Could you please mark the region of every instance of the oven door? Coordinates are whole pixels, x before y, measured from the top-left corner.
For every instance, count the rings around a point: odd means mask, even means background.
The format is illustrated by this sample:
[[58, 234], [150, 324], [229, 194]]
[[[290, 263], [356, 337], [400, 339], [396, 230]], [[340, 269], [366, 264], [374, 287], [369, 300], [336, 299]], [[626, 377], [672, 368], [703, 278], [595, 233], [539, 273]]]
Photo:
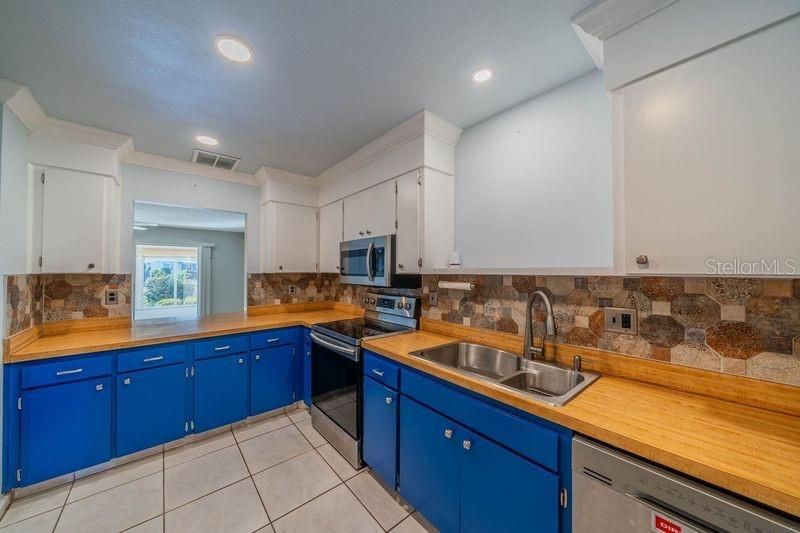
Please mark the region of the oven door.
[[340, 282], [347, 284], [352, 284], [385, 287], [391, 286], [392, 249], [393, 235], [384, 236], [343, 242], [340, 245]]
[[[312, 340], [311, 357], [311, 384], [312, 406], [318, 410], [353, 441], [361, 441], [362, 366], [359, 348], [345, 344], [313, 330], [310, 335]], [[330, 430], [337, 431], [334, 426]]]

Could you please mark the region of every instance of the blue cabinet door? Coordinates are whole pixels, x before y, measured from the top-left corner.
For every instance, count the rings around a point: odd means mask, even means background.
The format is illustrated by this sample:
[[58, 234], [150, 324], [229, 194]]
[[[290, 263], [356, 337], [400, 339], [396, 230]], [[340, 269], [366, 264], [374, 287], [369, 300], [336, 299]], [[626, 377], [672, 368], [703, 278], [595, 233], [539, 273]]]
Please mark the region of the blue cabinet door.
[[250, 414], [254, 415], [289, 405], [293, 402], [293, 397], [295, 380], [294, 345], [287, 345], [274, 348], [255, 350], [250, 353], [250, 366]]
[[392, 488], [396, 488], [397, 461], [398, 396], [396, 392], [372, 379], [365, 376], [363, 390], [363, 457], [365, 462], [371, 466], [373, 471], [385, 481]]
[[85, 468], [111, 459], [111, 422], [112, 416], [111, 377], [105, 377], [22, 391], [21, 434], [21, 454], [22, 484], [27, 485]]
[[186, 393], [187, 381], [185, 364], [179, 364], [117, 375], [116, 432], [116, 450], [118, 456], [127, 454], [183, 437], [187, 430], [187, 414]]
[[461, 460], [461, 504], [460, 521], [462, 533], [476, 533], [489, 531], [516, 532], [534, 531], [538, 533], [558, 533], [559, 504], [558, 500], [559, 484], [558, 476], [541, 468], [510, 451], [480, 436], [469, 434], [460, 436], [458, 443]]
[[248, 411], [248, 354], [237, 354], [196, 361], [195, 365], [194, 400], [194, 414], [195, 432], [201, 432], [234, 422], [246, 418]]
[[467, 432], [455, 423], [409, 398], [404, 396], [400, 413], [400, 465], [399, 492], [434, 525], [444, 533], [456, 532], [459, 528], [459, 508], [460, 492], [459, 463], [460, 455], [458, 447]]

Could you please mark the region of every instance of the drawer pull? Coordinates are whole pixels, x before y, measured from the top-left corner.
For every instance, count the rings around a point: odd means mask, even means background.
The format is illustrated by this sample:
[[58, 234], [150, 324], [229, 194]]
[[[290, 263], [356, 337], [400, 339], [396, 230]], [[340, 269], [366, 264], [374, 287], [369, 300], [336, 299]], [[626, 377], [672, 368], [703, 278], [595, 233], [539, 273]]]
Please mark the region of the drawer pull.
[[373, 368], [372, 371], [374, 374], [380, 377], [383, 377], [384, 375], [384, 371], [380, 371], [377, 369]]
[[224, 346], [215, 347], [214, 349], [216, 351], [221, 351], [230, 349], [230, 345], [226, 345]]
[[81, 373], [84, 370], [81, 368], [77, 368], [77, 369], [58, 371], [56, 372], [56, 376], [61, 376], [75, 374]]
[[150, 357], [143, 359], [143, 362], [146, 363], [158, 361], [165, 359], [164, 358], [163, 354], [158, 356]]
[[272, 339], [268, 339], [267, 342], [270, 343], [276, 342], [280, 340], [280, 338], [270, 338]]

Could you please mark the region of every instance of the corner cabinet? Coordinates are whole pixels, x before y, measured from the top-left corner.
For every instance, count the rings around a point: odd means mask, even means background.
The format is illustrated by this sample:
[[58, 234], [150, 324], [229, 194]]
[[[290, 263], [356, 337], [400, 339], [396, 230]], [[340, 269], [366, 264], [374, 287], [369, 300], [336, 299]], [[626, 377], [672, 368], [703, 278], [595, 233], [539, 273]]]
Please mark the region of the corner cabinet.
[[516, 531], [567, 532], [572, 528], [568, 494], [571, 489], [571, 431], [515, 410], [367, 352], [364, 365], [364, 459], [383, 480], [392, 486], [442, 532]]
[[343, 201], [340, 200], [319, 208], [319, 272], [326, 273], [338, 273], [340, 270], [340, 244], [343, 239]]
[[180, 439], [188, 434], [205, 431], [243, 420], [247, 417], [291, 405], [303, 393], [296, 390], [304, 381], [298, 374], [302, 369], [295, 356], [302, 349], [303, 335], [297, 327], [248, 334], [223, 336], [194, 341], [153, 345], [148, 347], [9, 364], [3, 366], [5, 406], [3, 425], [3, 492], [104, 463], [113, 459]]

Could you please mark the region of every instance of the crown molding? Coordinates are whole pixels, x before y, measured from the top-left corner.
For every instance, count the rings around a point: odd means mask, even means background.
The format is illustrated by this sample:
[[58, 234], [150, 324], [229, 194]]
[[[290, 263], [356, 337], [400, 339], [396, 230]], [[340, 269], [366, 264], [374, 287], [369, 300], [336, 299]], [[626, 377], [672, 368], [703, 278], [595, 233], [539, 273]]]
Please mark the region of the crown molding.
[[455, 147], [463, 131], [463, 129], [451, 123], [445, 119], [425, 109], [424, 114], [424, 134], [442, 141], [451, 146]]
[[310, 186], [315, 187], [316, 183], [315, 178], [267, 166], [261, 166], [255, 174], [254, 177], [258, 185], [263, 185], [271, 180], [306, 187]]
[[27, 88], [27, 87], [5, 80], [1, 80], [3, 83], [3, 92], [9, 95], [4, 100], [6, 104], [14, 113], [26, 127], [28, 130], [33, 131], [40, 127], [43, 122], [48, 118], [44, 111]]
[[571, 22], [589, 35], [602, 41], [637, 23], [655, 13], [678, 1], [679, 0], [600, 0], [579, 13], [572, 17]]
[[185, 174], [209, 178], [248, 185], [256, 187], [260, 185], [253, 174], [219, 169], [188, 161], [184, 161], [164, 156], [131, 150], [125, 157], [120, 159], [125, 163]]

